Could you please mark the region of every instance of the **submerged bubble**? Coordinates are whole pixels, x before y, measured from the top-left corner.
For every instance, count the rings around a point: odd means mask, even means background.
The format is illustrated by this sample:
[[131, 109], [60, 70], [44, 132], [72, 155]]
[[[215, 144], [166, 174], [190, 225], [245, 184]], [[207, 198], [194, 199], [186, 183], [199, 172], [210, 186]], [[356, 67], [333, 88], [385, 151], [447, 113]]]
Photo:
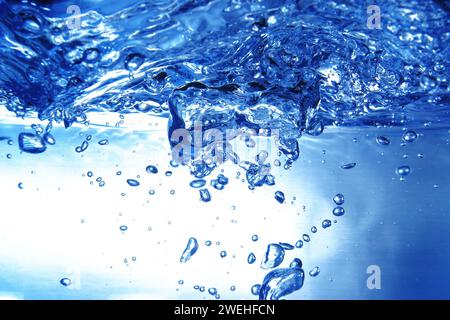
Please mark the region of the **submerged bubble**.
[[51, 145], [55, 145], [56, 143], [56, 141], [54, 137], [48, 132], [44, 134], [43, 139], [44, 140], [46, 144]]
[[410, 174], [411, 170], [409, 166], [405, 165], [403, 166], [401, 166], [396, 169], [396, 174], [400, 176], [406, 176]]
[[267, 269], [274, 268], [278, 266], [282, 263], [285, 254], [284, 250], [282, 246], [278, 244], [269, 244], [268, 246], [262, 262], [261, 263], [261, 268], [263, 269]]
[[304, 272], [298, 264], [294, 264], [294, 267], [288, 268], [282, 268], [274, 270], [270, 272], [265, 276], [262, 284], [260, 290], [259, 296], [259, 300], [277, 300], [281, 298], [286, 295], [298, 290], [303, 286], [304, 278]]
[[127, 182], [130, 186], [135, 187], [136, 187], [140, 185], [139, 181], [138, 181], [134, 179], [127, 179]]
[[311, 231], [312, 233], [316, 233], [317, 231], [317, 227], [313, 226], [312, 228], [311, 226]]
[[318, 266], [314, 267], [311, 271], [310, 269], [309, 275], [312, 277], [317, 277], [315, 276], [319, 275], [320, 271], [319, 267]]
[[103, 146], [104, 145], [108, 145], [109, 144], [109, 140], [107, 139], [102, 139], [104, 140], [100, 140], [98, 143], [98, 144]]
[[47, 149], [43, 140], [39, 135], [31, 133], [20, 133], [18, 137], [19, 147], [21, 151], [29, 153], [36, 154], [44, 152]]
[[259, 239], [258, 235], [254, 234], [252, 237], [252, 241], [256, 241], [254, 242], [258, 241], [258, 237]]
[[275, 198], [280, 204], [284, 203], [285, 199], [285, 196], [283, 192], [281, 191], [276, 191], [275, 194]]
[[215, 288], [209, 288], [208, 291], [209, 294], [215, 296], [217, 293], [217, 289]]
[[298, 258], [294, 258], [292, 262], [290, 263], [289, 267], [292, 268], [301, 268], [303, 265], [302, 261]]
[[221, 251], [220, 256], [223, 258], [227, 256], [227, 252], [225, 251]]
[[63, 278], [60, 280], [60, 284], [64, 286], [70, 286], [72, 283], [71, 279], [67, 278]]
[[247, 260], [248, 264], [253, 264], [256, 260], [256, 255], [255, 257], [254, 253], [250, 253], [248, 256]]
[[254, 295], [259, 295], [261, 287], [261, 285], [260, 284], [256, 284], [252, 286], [251, 289], [251, 293]]
[[208, 189], [201, 189], [199, 190], [200, 196], [200, 200], [204, 202], [209, 202], [211, 200], [211, 196]]
[[19, 184], [18, 182], [18, 187], [19, 189], [23, 189], [24, 187], [22, 182], [20, 182]]
[[88, 171], [87, 174], [88, 177], [92, 177], [93, 176], [93, 172], [92, 171]]
[[340, 206], [338, 206], [334, 208], [332, 212], [333, 214], [333, 215], [337, 216], [341, 216], [345, 214], [345, 209], [342, 207]]
[[279, 245], [285, 250], [293, 250], [294, 248], [294, 246], [288, 243], [284, 243], [280, 242]]
[[345, 199], [344, 200], [344, 195], [343, 195], [339, 193], [337, 194], [333, 197], [334, 204], [335, 203], [337, 205], [342, 205], [344, 203]]
[[158, 170], [156, 166], [150, 165], [146, 167], [146, 172], [151, 174], [155, 174], [158, 173]]
[[235, 291], [236, 289], [236, 287], [234, 285], [230, 287], [231, 292], [232, 291]]
[[144, 61], [144, 59], [145, 59], [143, 55], [137, 53], [133, 53], [128, 55], [125, 60], [125, 68], [131, 72], [134, 71], [140, 67]]
[[129, 228], [125, 225], [121, 225], [123, 226], [120, 226], [120, 230], [123, 231], [127, 231], [128, 229]]
[[303, 246], [303, 241], [302, 240], [298, 240], [295, 245], [296, 248], [302, 248]]
[[212, 242], [208, 240], [206, 241], [205, 242], [206, 247], [207, 246], [211, 246]]
[[303, 234], [302, 239], [304, 240], [302, 241], [309, 242], [310, 242], [310, 236], [307, 234]]
[[376, 138], [376, 142], [380, 145], [388, 145], [390, 144], [390, 140], [387, 138], [383, 136], [379, 136]]
[[410, 143], [416, 140], [417, 138], [417, 134], [413, 131], [408, 131], [403, 134], [402, 139], [404, 142], [408, 142]]
[[330, 227], [332, 224], [331, 220], [325, 219], [324, 221], [323, 219], [322, 226], [324, 229]]
[[349, 163], [339, 166], [343, 169], [347, 169], [346, 170], [354, 168], [356, 165], [356, 164], [354, 161], [353, 163]]
[[188, 241], [187, 245], [180, 259], [181, 264], [182, 263], [186, 263], [197, 251], [199, 246], [198, 247], [198, 242], [196, 238], [191, 237]]

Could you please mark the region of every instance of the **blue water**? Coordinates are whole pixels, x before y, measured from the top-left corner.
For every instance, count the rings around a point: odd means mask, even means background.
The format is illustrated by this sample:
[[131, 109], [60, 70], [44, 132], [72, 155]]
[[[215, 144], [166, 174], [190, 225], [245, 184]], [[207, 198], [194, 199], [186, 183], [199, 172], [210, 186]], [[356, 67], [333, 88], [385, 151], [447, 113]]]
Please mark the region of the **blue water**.
[[[450, 67], [450, 8], [445, 1], [382, 1], [379, 27], [369, 27], [371, 1], [218, 0], [88, 1], [0, 1], [0, 166], [2, 195], [0, 239], [5, 249], [0, 252], [0, 297], [37, 298], [187, 298], [192, 299], [449, 298], [450, 262], [449, 211]], [[367, 268], [376, 264], [381, 270], [381, 288], [369, 289]]]

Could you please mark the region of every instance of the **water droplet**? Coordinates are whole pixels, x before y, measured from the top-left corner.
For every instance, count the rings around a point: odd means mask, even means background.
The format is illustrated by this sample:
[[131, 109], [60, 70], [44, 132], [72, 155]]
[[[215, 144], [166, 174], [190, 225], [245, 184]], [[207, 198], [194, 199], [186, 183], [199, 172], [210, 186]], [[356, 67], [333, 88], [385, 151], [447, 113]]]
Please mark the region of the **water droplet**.
[[18, 137], [19, 147], [21, 151], [29, 153], [36, 154], [44, 152], [46, 149], [44, 142], [40, 136], [36, 134], [28, 133], [20, 133]]
[[60, 284], [64, 286], [70, 286], [72, 283], [71, 279], [67, 278], [63, 278], [60, 280]]
[[172, 176], [172, 171], [166, 171], [165, 174], [165, 176], [169, 177]]
[[311, 229], [312, 234], [313, 233], [316, 233], [317, 231], [317, 227], [313, 226]]
[[227, 256], [227, 252], [225, 251], [221, 251], [220, 256], [223, 258]]
[[156, 194], [155, 193], [155, 190], [151, 189], [150, 191], [149, 189], [149, 194], [152, 195]]
[[296, 248], [302, 248], [303, 246], [303, 241], [302, 240], [298, 240], [295, 245]]
[[9, 153], [6, 155], [7, 159], [12, 159], [12, 154]]
[[353, 163], [349, 163], [339, 166], [343, 169], [347, 169], [346, 170], [354, 168], [356, 165], [356, 164], [354, 161]]
[[403, 134], [402, 139], [404, 142], [408, 142], [410, 143], [416, 140], [417, 138], [417, 134], [413, 131], [408, 131]]
[[102, 179], [103, 178], [99, 177], [95, 180], [98, 182], [102, 181]]
[[283, 192], [281, 191], [276, 191], [275, 194], [275, 198], [280, 204], [284, 203], [285, 199], [285, 196]]
[[156, 166], [150, 165], [146, 167], [146, 169], [147, 173], [154, 174], [158, 173], [158, 170]]
[[136, 187], [140, 185], [139, 181], [138, 181], [134, 179], [127, 179], [127, 182], [130, 186], [135, 187]]
[[256, 255], [255, 257], [254, 253], [250, 253], [248, 256], [247, 260], [248, 264], [253, 264], [256, 260]]
[[18, 182], [18, 187], [19, 189], [23, 189], [24, 187], [22, 182], [20, 182], [19, 184]]
[[232, 291], [235, 291], [236, 289], [236, 287], [234, 285], [230, 287], [231, 292]]
[[379, 136], [376, 138], [376, 142], [380, 145], [388, 145], [390, 144], [390, 140], [387, 138], [383, 136]]
[[209, 202], [211, 200], [211, 196], [208, 189], [201, 189], [199, 190], [200, 196], [200, 200], [204, 202]]
[[92, 177], [93, 176], [93, 172], [92, 171], [88, 171], [87, 174], [88, 177]]
[[263, 269], [267, 269], [274, 268], [280, 265], [282, 262], [284, 258], [285, 253], [283, 247], [277, 244], [269, 244], [268, 246], [262, 262], [261, 263], [261, 268]]
[[175, 194], [175, 190], [171, 189], [173, 190], [170, 190], [170, 194], [173, 195]]
[[304, 240], [302, 241], [309, 242], [310, 242], [310, 236], [307, 234], [303, 234], [302, 239]]
[[203, 286], [202, 285], [199, 289], [200, 292], [204, 292], [205, 291], [205, 287]]
[[181, 285], [185, 283], [184, 282], [183, 280], [179, 280], [178, 283], [179, 284]]
[[191, 237], [188, 241], [187, 245], [180, 259], [181, 264], [182, 263], [185, 263], [197, 252], [198, 248], [198, 243], [196, 238]]
[[202, 179], [198, 179], [194, 180], [190, 182], [190, 186], [193, 188], [201, 188], [205, 186], [206, 184], [206, 180]]
[[141, 54], [135, 53], [128, 55], [125, 60], [125, 68], [131, 72], [137, 69], [141, 66], [144, 61], [145, 58]]
[[121, 227], [120, 225], [120, 230], [123, 231], [123, 232], [128, 230], [128, 227], [126, 225], [122, 225]]
[[309, 275], [312, 277], [317, 277], [315, 276], [319, 275], [320, 271], [319, 267], [318, 266], [314, 267], [311, 271], [310, 269]]
[[341, 205], [343, 204], [345, 200], [343, 195], [339, 193], [337, 194], [333, 197], [334, 204], [335, 203], [337, 205]]
[[345, 209], [342, 207], [340, 206], [338, 206], [334, 208], [332, 212], [333, 214], [333, 215], [337, 216], [341, 216], [345, 214]]
[[325, 229], [331, 226], [332, 224], [331, 220], [325, 219], [324, 221], [323, 219], [322, 226], [324, 229]]
[[99, 186], [102, 187], [105, 185], [105, 181], [101, 181], [100, 183], [99, 181]]
[[254, 295], [259, 295], [260, 289], [261, 289], [261, 285], [260, 284], [256, 284], [252, 286], [251, 289], [251, 293]]
[[109, 144], [109, 140], [107, 139], [102, 139], [104, 140], [100, 140], [98, 143], [98, 144], [103, 146], [104, 145], [108, 145]]
[[301, 268], [303, 264], [302, 265], [302, 261], [298, 258], [294, 258], [292, 262], [290, 263], [289, 267], [292, 268]]
[[118, 176], [120, 176], [122, 173], [122, 171], [117, 171], [116, 174]]
[[396, 174], [400, 176], [406, 176], [410, 174], [411, 170], [409, 166], [403, 165], [405, 166], [401, 166], [396, 169]]
[[207, 246], [211, 246], [212, 242], [208, 240], [206, 241], [205, 242], [206, 247]]
[[252, 241], [256, 242], [256, 240], [257, 242], [259, 238], [258, 235], [254, 234], [252, 237]]

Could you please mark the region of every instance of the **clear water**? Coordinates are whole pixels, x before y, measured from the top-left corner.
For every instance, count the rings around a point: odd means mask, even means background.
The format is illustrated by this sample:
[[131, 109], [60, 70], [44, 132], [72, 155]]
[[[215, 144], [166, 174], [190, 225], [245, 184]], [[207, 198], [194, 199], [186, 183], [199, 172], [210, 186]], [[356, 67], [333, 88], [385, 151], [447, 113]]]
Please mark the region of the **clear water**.
[[[85, 1], [80, 1], [75, 9], [69, 1], [26, 2], [0, 1], [0, 145], [1, 207], [0, 296], [21, 298], [187, 298], [192, 299], [449, 298], [449, 191], [450, 102], [449, 97], [449, 7], [444, 1], [384, 1], [381, 5], [381, 30], [367, 27], [369, 2], [349, 1], [130, 1]], [[182, 130], [195, 137], [198, 125], [225, 135], [232, 131], [233, 152], [225, 154], [224, 163], [207, 161], [205, 155], [215, 140], [202, 139], [199, 150], [191, 147], [188, 161], [173, 158], [178, 141], [172, 137]], [[369, 290], [367, 267], [377, 265], [381, 271], [381, 289]]]

